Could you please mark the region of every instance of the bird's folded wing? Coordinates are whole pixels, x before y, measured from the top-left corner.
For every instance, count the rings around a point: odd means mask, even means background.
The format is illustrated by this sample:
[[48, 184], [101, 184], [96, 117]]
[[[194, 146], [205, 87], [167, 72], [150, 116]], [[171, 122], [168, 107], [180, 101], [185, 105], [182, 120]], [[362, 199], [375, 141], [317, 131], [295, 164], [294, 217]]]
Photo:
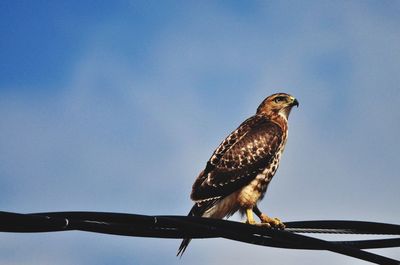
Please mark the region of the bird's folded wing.
[[208, 162], [206, 168], [200, 174], [193, 185], [191, 197], [194, 201], [199, 202], [217, 199], [228, 195], [238, 190], [246, 185], [265, 169], [270, 164], [277, 152], [282, 140], [282, 131], [280, 127], [266, 118], [262, 116], [255, 115], [244, 122], [222, 142], [218, 148], [217, 148]]

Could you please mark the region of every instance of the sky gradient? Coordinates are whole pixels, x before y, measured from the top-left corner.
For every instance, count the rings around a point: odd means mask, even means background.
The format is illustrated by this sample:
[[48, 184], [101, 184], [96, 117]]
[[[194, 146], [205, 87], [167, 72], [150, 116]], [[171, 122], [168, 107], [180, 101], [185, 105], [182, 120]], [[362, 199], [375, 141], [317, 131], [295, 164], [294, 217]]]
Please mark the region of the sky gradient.
[[[278, 171], [260, 208], [284, 221], [342, 219], [400, 223], [399, 201], [400, 129], [400, 4], [396, 1], [311, 1], [160, 1], [151, 3], [147, 1], [69, 1], [65, 3], [50, 1], [1, 1], [0, 7], [0, 209], [5, 211], [28, 212], [80, 210], [122, 212], [154, 215], [187, 213], [192, 205], [189, 196], [192, 183], [218, 144], [245, 119], [254, 114], [259, 102], [274, 92], [288, 92], [299, 100], [300, 106], [292, 111], [289, 121], [289, 139]], [[174, 257], [180, 241], [102, 235], [79, 232], [39, 234], [0, 234], [0, 264], [25, 264], [222, 264], [228, 262], [233, 265], [247, 263], [250, 256], [253, 264], [298, 264], [299, 260], [312, 264], [366, 264], [351, 258], [326, 252], [286, 250], [260, 247], [221, 239], [194, 240], [181, 260]], [[388, 249], [376, 252], [400, 260], [399, 249]]]

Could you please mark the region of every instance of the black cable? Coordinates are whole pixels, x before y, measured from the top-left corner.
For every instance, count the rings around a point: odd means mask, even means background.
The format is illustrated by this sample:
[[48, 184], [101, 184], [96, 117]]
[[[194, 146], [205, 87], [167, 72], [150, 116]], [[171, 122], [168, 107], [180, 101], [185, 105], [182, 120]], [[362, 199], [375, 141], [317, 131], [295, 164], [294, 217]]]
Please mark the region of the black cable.
[[297, 233], [330, 233], [400, 235], [400, 225], [355, 221], [310, 221], [288, 222], [285, 230], [269, 229], [262, 227], [236, 222], [218, 219], [184, 216], [152, 216], [118, 213], [90, 212], [60, 212], [21, 214], [6, 212], [0, 212], [0, 232], [44, 232], [77, 230], [119, 235], [164, 238], [204, 238], [221, 237], [247, 243], [266, 246], [295, 249], [327, 250], [379, 264], [400, 264], [399, 261], [361, 250], [362, 249], [396, 247], [400, 247], [400, 238], [395, 238], [353, 241], [328, 241], [299, 234]]

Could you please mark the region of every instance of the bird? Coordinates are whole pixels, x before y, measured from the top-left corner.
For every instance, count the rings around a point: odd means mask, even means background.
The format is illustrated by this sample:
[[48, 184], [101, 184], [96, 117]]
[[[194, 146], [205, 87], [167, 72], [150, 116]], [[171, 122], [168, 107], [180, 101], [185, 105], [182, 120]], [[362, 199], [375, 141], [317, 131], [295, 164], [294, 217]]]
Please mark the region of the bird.
[[[194, 182], [190, 197], [195, 203], [187, 216], [192, 216], [223, 219], [228, 218], [237, 211], [246, 216], [246, 223], [254, 225], [262, 225], [278, 229], [284, 229], [284, 224], [277, 218], [272, 218], [261, 212], [257, 205], [263, 198], [270, 182], [278, 169], [280, 160], [286, 144], [288, 135], [288, 118], [293, 106], [299, 107], [299, 103], [296, 98], [286, 93], [275, 93], [264, 99], [256, 110], [256, 114], [247, 119], [235, 130], [226, 137], [216, 149]], [[191, 240], [190, 238], [184, 238], [178, 250], [177, 256], [182, 256]], [[255, 223], [253, 212], [259, 217], [261, 223]]]

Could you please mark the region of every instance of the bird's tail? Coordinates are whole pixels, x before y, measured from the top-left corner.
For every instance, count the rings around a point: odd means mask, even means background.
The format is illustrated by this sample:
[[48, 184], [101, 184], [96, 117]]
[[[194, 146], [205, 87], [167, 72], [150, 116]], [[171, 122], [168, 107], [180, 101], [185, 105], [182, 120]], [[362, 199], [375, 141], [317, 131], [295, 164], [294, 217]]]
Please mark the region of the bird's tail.
[[[182, 256], [189, 244], [191, 240], [191, 238], [184, 238], [181, 243], [178, 250], [177, 255], [177, 256], [182, 257]], [[202, 213], [200, 213], [200, 208], [197, 203], [195, 203], [188, 214], [188, 216], [201, 216]]]
[[[203, 216], [204, 212], [210, 207], [210, 203], [205, 204], [201, 204], [195, 203], [188, 214], [188, 216], [199, 216], [199, 217]], [[191, 238], [184, 238], [181, 243], [178, 250], [177, 255], [177, 256], [182, 257], [182, 256], [189, 244], [191, 240]]]
[[191, 238], [186, 238], [184, 239], [183, 239], [180, 245], [178, 250], [177, 255], [178, 256], [181, 258], [183, 254], [188, 246], [191, 240]]

